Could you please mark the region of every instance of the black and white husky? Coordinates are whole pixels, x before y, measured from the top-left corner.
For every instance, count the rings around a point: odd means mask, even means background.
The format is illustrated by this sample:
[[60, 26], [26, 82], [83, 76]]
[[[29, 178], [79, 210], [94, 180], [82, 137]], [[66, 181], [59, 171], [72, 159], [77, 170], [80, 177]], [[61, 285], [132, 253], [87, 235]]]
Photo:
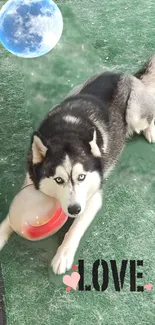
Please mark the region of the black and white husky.
[[[75, 219], [51, 263], [53, 270], [56, 274], [60, 274], [64, 273], [71, 268], [77, 248], [81, 238], [101, 207], [102, 205], [102, 190], [103, 180], [109, 173], [115, 164], [125, 144], [127, 137], [135, 133], [143, 133], [144, 137], [151, 143], [155, 142], [155, 127], [154, 123], [155, 115], [155, 57], [153, 57], [144, 67], [133, 76], [132, 75], [111, 73], [107, 72], [94, 76], [84, 84], [77, 87], [58, 105], [53, 108], [43, 121], [38, 129], [33, 135], [30, 150], [28, 154], [28, 171], [27, 182], [32, 181], [36, 188], [46, 194], [59, 200], [65, 212], [71, 217]], [[8, 216], [0, 226], [0, 249], [4, 246], [12, 232], [9, 222]]]

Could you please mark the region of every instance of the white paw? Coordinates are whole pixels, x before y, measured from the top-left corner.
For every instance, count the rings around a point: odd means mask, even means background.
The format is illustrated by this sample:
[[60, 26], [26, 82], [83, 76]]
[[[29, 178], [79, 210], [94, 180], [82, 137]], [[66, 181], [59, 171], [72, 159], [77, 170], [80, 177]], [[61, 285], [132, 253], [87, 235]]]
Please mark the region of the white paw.
[[58, 249], [56, 254], [53, 259], [51, 263], [52, 269], [53, 267], [53, 272], [56, 274], [62, 274], [64, 273], [71, 268], [74, 260], [75, 250], [73, 250], [73, 248], [63, 246], [63, 243]]
[[155, 127], [151, 127], [153, 128], [148, 128], [144, 131], [143, 132], [143, 133], [145, 137], [148, 141], [150, 143], [155, 143]]
[[4, 247], [7, 242], [8, 239], [2, 234], [0, 232], [0, 251], [1, 251], [3, 247]]

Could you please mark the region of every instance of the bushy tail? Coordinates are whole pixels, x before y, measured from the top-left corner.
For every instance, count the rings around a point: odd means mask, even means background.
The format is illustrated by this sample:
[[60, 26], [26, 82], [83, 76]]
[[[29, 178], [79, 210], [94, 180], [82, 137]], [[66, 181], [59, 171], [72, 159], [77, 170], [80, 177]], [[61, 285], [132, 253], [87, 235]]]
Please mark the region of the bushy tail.
[[155, 55], [154, 55], [144, 64], [142, 68], [135, 73], [134, 76], [142, 81], [146, 86], [151, 88], [155, 88]]

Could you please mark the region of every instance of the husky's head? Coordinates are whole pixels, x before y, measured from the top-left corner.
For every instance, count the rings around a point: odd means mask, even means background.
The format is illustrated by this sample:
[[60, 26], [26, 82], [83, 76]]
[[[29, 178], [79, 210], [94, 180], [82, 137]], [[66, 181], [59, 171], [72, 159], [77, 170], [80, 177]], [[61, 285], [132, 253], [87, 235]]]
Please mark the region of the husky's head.
[[38, 132], [33, 135], [31, 151], [29, 155], [29, 174], [36, 188], [41, 190], [44, 193], [59, 200], [60, 203], [65, 213], [74, 218], [82, 213], [85, 209], [87, 201], [100, 187], [102, 182], [102, 166], [101, 153], [96, 141], [96, 131], [93, 131], [91, 140], [86, 143], [81, 139], [75, 136], [71, 139], [65, 139], [54, 137], [47, 142]]

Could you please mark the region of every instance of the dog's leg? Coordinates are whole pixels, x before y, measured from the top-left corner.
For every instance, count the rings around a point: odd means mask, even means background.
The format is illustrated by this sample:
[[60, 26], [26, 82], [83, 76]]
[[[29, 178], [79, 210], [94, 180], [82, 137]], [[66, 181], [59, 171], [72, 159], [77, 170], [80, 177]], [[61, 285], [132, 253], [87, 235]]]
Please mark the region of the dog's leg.
[[148, 141], [150, 143], [155, 143], [155, 123], [154, 125], [155, 121], [154, 118], [148, 128], [143, 131], [144, 138], [145, 137]]
[[95, 193], [93, 197], [91, 198], [87, 204], [87, 206], [83, 214], [76, 218], [73, 223], [68, 232], [67, 232], [61, 245], [58, 249], [56, 254], [53, 259], [51, 263], [51, 265], [55, 274], [62, 274], [64, 273], [71, 268], [74, 260], [74, 257], [80, 241], [83, 235], [101, 207], [102, 205], [102, 196], [100, 191], [96, 193]]
[[9, 220], [9, 216], [8, 215], [0, 225], [0, 250], [4, 247], [12, 233], [13, 233], [13, 229], [11, 228]]
[[[4, 247], [12, 233], [13, 233], [13, 229], [12, 229], [9, 221], [9, 217], [8, 215], [0, 225], [0, 250]], [[31, 181], [29, 176], [27, 173], [23, 187], [32, 183], [32, 181]]]

